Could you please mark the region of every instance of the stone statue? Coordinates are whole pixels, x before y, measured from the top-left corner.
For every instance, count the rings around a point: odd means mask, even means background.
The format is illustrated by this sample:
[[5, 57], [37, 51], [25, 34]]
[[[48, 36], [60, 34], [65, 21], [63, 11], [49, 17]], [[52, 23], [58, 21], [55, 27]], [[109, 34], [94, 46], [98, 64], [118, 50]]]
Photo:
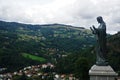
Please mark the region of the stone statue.
[[95, 28], [94, 24], [91, 28], [90, 26], [90, 28], [92, 32], [92, 33], [96, 35], [97, 42], [96, 53], [97, 58], [96, 59], [96, 65], [101, 66], [107, 66], [108, 64], [106, 60], [106, 25], [101, 16], [100, 16], [96, 18], [98, 19], [97, 20], [100, 25], [99, 24], [98, 28]]

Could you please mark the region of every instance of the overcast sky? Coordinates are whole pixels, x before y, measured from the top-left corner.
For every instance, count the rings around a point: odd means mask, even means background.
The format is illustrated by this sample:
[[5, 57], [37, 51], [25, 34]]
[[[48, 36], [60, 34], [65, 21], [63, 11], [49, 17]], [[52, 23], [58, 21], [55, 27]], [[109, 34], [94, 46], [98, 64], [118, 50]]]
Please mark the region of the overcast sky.
[[50, 24], [54, 23], [58, 23], [67, 24], [75, 26], [88, 28], [92, 25], [98, 26], [96, 19], [97, 16], [102, 16], [105, 22], [106, 22], [107, 28], [107, 32], [110, 33], [115, 33], [116, 31], [120, 31], [120, 0], [0, 0], [0, 20], [19, 22], [25, 23], [40, 24], [46, 24], [50, 23]]

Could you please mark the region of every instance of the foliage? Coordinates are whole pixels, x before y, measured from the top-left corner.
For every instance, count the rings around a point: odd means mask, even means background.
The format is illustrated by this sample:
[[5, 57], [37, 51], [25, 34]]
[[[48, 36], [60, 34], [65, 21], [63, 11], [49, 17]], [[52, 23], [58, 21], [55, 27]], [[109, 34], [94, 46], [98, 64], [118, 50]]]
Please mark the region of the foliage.
[[76, 61], [75, 66], [75, 75], [78, 79], [79, 77], [79, 80], [89, 80], [89, 76], [88, 73], [89, 69], [89, 65], [87, 59], [85, 58], [80, 58]]
[[93, 53], [94, 47], [88, 47], [90, 48], [82, 49], [80, 50], [79, 53], [70, 54], [67, 56], [60, 59], [58, 59], [58, 63], [56, 65], [56, 69], [58, 73], [67, 74], [73, 74], [78, 78], [81, 80], [88, 80], [89, 79], [88, 75], [88, 71], [93, 64], [95, 63], [95, 53]]
[[120, 32], [118, 32], [118, 33], [109, 37], [108, 36], [108, 41], [107, 45], [108, 49], [108, 59], [109, 63], [114, 69], [116, 71], [119, 73], [120, 69]]

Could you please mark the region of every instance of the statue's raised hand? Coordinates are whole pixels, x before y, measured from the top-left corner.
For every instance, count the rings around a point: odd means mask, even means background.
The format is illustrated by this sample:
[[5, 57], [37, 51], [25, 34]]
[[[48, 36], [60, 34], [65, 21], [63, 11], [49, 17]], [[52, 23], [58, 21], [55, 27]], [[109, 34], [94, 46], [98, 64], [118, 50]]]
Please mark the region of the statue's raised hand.
[[94, 27], [96, 26], [93, 25], [92, 26], [94, 30], [94, 34], [97, 34], [98, 33], [98, 29]]

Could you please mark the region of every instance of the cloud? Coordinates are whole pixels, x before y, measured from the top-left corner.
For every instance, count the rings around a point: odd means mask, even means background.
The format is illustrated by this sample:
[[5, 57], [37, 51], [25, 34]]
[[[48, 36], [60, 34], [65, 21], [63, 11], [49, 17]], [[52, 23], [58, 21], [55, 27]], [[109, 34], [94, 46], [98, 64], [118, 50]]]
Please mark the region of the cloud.
[[107, 31], [112, 33], [113, 32], [120, 31], [120, 15], [119, 17], [120, 11], [120, 6], [119, 0], [68, 0], [31, 0], [0, 0], [0, 20], [14, 21], [19, 22], [29, 23], [38, 24], [56, 23], [70, 24], [76, 26], [80, 26], [88, 28], [92, 25], [98, 26], [96, 19], [96, 17], [100, 15], [103, 16], [104, 19], [107, 25]]

